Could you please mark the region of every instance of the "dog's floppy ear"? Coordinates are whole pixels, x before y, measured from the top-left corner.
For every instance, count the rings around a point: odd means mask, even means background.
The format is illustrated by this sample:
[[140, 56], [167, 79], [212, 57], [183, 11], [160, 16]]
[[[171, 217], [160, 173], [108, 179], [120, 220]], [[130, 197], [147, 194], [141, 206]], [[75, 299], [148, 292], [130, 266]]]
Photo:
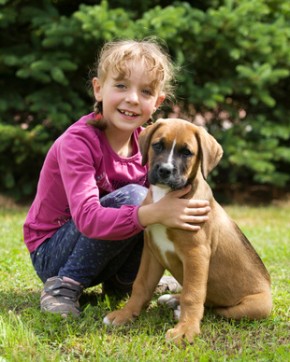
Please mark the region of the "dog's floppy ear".
[[216, 141], [214, 137], [209, 134], [203, 127], [199, 127], [199, 130], [197, 134], [197, 137], [201, 153], [201, 171], [204, 179], [206, 179], [211, 170], [218, 164], [223, 154], [223, 150], [220, 144]]
[[162, 119], [158, 120], [153, 124], [149, 126], [148, 126], [140, 133], [138, 141], [139, 143], [140, 150], [142, 157], [142, 164], [143, 166], [147, 164], [148, 160], [148, 153], [151, 140], [153, 135], [157, 129], [161, 126], [161, 120]]

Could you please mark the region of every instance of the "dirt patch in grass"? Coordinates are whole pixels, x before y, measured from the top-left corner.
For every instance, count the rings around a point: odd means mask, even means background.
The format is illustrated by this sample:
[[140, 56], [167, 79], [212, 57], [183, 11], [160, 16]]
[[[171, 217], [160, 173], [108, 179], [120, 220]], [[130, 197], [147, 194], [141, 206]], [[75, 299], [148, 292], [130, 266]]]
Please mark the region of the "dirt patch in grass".
[[19, 203], [17, 202], [11, 197], [6, 196], [2, 194], [0, 194], [0, 208], [4, 209], [8, 209], [21, 210], [24, 208], [27, 208], [30, 204], [32, 202], [27, 202]]

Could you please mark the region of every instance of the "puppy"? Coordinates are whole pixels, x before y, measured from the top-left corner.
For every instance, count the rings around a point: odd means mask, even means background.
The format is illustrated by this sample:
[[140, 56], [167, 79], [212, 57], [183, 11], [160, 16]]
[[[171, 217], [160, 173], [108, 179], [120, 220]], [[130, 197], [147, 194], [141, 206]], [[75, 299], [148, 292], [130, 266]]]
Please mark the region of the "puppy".
[[204, 306], [210, 307], [220, 316], [238, 320], [242, 318], [255, 319], [265, 318], [271, 313], [272, 303], [270, 284], [270, 277], [263, 263], [247, 239], [214, 198], [206, 179], [209, 173], [219, 163], [223, 152], [221, 147], [213, 137], [202, 128], [180, 119], [161, 119], [147, 128], [140, 134], [140, 146], [144, 164], [149, 163], [149, 181], [152, 186], [154, 203], [171, 190], [179, 189], [189, 184], [193, 185], [191, 191], [186, 195], [186, 199], [206, 199], [210, 202], [211, 210], [208, 221], [204, 223], [199, 231], [193, 232], [170, 228], [157, 224], [147, 227], [145, 234], [145, 242], [139, 271], [133, 286], [132, 295], [122, 310], [112, 312], [105, 317], [104, 324], [120, 325], [133, 320], [150, 301], [154, 291], [165, 269], [169, 270], [183, 287], [180, 295], [161, 296], [161, 301], [173, 305], [180, 305], [179, 323], [167, 331], [166, 338], [178, 344], [182, 341], [193, 342], [193, 338], [200, 333], [200, 323], [204, 313]]

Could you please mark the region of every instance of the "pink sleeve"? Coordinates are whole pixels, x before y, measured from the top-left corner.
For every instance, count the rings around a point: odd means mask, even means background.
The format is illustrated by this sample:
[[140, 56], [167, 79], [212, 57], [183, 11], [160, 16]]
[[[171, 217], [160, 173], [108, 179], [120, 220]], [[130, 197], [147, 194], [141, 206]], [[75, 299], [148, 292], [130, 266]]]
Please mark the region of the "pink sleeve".
[[[128, 238], [143, 230], [138, 219], [138, 206], [123, 206], [119, 209], [101, 207], [99, 199], [99, 191], [95, 181], [96, 165], [96, 152], [98, 152], [98, 145], [94, 144], [92, 148], [92, 143], [81, 137], [69, 137], [63, 139], [58, 150], [58, 160], [61, 172], [62, 181], [65, 186], [66, 195], [73, 221], [80, 232], [90, 238], [109, 240], [120, 240]], [[99, 150], [101, 159], [101, 153]]]

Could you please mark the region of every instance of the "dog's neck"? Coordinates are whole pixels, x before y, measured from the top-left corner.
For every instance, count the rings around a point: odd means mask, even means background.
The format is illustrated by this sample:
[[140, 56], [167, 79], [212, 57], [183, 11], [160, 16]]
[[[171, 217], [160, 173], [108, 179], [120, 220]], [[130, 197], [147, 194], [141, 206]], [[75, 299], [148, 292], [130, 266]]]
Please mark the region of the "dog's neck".
[[[184, 195], [183, 198], [190, 199], [190, 198], [197, 199], [203, 199], [210, 200], [213, 196], [211, 189], [206, 181], [203, 177], [201, 171], [198, 171], [197, 175], [191, 180], [190, 178], [188, 182], [192, 185], [192, 189], [190, 190], [188, 194]], [[168, 193], [171, 189], [170, 187], [162, 185], [151, 185], [152, 191], [153, 202], [157, 202], [158, 201]]]
[[168, 193], [171, 189], [168, 187], [164, 186], [152, 185], [152, 192], [153, 202], [157, 202], [158, 201]]
[[187, 198], [200, 199], [210, 200], [213, 198], [213, 194], [211, 189], [209, 185], [203, 176], [201, 170], [198, 170], [198, 171], [194, 179], [190, 182], [192, 186], [192, 188], [190, 192], [189, 193]]

